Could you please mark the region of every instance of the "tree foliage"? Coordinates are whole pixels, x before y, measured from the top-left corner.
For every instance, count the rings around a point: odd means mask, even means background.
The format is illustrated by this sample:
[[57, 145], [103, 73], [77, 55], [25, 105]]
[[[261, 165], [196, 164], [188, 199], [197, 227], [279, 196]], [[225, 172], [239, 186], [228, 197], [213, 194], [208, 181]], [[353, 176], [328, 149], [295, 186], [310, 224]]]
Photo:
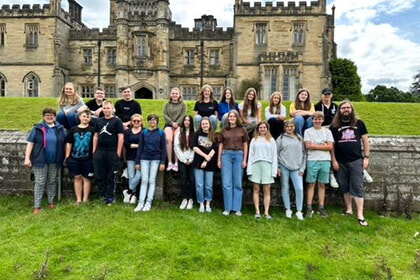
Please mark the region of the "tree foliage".
[[360, 101], [364, 99], [364, 97], [361, 91], [361, 79], [357, 72], [357, 66], [350, 59], [344, 59], [338, 58], [330, 61], [330, 70], [332, 77], [332, 84], [334, 96], [335, 99], [338, 100], [348, 99], [354, 101]]
[[413, 95], [420, 96], [420, 71], [413, 77], [414, 81], [411, 86], [410, 89], [410, 91]]
[[257, 94], [259, 94], [260, 87], [261, 87], [260, 83], [258, 79], [246, 79], [242, 81], [239, 88], [239, 91], [236, 96], [239, 99], [243, 99], [244, 97], [245, 91], [249, 88], [254, 88], [257, 90]]
[[374, 89], [370, 90], [368, 95], [366, 95], [366, 100], [370, 102], [406, 102], [410, 103], [415, 102], [420, 102], [420, 97], [416, 96], [409, 92], [404, 92], [394, 87], [389, 88], [383, 85], [377, 85]]

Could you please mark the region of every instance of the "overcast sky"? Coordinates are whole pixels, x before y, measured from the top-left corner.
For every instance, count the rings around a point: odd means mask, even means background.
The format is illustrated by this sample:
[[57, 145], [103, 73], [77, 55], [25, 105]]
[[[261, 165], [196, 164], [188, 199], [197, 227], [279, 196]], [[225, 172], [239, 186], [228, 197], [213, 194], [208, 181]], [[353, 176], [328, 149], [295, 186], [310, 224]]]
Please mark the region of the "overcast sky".
[[[396, 87], [404, 91], [408, 90], [413, 80], [413, 76], [420, 71], [420, 0], [328, 0], [327, 13], [331, 13], [332, 4], [336, 6], [336, 21], [335, 40], [338, 45], [338, 57], [352, 60], [358, 66], [358, 72], [362, 79], [362, 92], [367, 93], [378, 84]], [[199, 18], [204, 14], [213, 14], [218, 22], [218, 26], [224, 28], [233, 26], [233, 0], [170, 0], [170, 6], [172, 13], [172, 20], [183, 26], [192, 28], [195, 18]], [[83, 6], [82, 17], [85, 24], [90, 27], [106, 27], [109, 23], [109, 0], [76, 0]], [[40, 4], [49, 3], [49, 0], [14, 0], [8, 1], [0, 0], [0, 4], [31, 4], [36, 3]], [[68, 10], [67, 0], [62, 0], [63, 9]], [[257, 1], [247, 1], [253, 3]]]

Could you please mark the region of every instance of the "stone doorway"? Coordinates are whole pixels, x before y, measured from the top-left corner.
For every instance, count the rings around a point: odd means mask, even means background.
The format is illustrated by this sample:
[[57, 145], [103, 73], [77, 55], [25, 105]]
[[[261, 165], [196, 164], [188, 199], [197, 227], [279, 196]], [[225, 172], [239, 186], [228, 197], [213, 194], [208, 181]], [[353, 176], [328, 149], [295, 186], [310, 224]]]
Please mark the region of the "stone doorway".
[[148, 89], [143, 87], [143, 88], [138, 89], [135, 93], [135, 99], [153, 99], [153, 92]]

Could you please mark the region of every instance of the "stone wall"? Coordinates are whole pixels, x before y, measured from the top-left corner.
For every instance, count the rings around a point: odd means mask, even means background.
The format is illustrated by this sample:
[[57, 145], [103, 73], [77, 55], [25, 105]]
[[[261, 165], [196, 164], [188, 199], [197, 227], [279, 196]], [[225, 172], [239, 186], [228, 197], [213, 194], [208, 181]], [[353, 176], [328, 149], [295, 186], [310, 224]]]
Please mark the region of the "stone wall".
[[[371, 154], [369, 172], [373, 178], [374, 182], [366, 185], [366, 207], [378, 212], [395, 211], [401, 214], [409, 215], [413, 212], [420, 212], [420, 137], [398, 137], [370, 136]], [[24, 155], [27, 133], [15, 131], [0, 131], [0, 195], [13, 194], [31, 194], [33, 190], [33, 184], [30, 180], [30, 171], [23, 166]], [[168, 174], [160, 172], [156, 194], [156, 199], [163, 199], [169, 201], [179, 201], [180, 190], [179, 183], [179, 174], [174, 173]], [[72, 182], [64, 169], [62, 184], [63, 196], [73, 196]], [[327, 188], [327, 204], [336, 204], [341, 203], [341, 197], [336, 189]], [[222, 201], [221, 196], [220, 174], [215, 174], [214, 189], [215, 202], [220, 205]], [[272, 187], [272, 205], [282, 205], [278, 182]], [[251, 186], [247, 181], [244, 186], [245, 192], [244, 203], [252, 203]], [[127, 182], [119, 176], [119, 186], [117, 192]]]

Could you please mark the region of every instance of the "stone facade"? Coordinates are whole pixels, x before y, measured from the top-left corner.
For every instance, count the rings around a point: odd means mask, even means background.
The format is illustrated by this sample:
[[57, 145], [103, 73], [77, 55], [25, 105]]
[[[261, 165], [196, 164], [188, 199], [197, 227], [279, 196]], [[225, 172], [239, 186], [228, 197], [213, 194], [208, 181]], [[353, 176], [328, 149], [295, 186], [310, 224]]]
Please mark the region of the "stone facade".
[[258, 89], [262, 99], [267, 99], [274, 90], [282, 91], [286, 100], [293, 100], [299, 87], [308, 87], [317, 99], [322, 88], [330, 85], [329, 61], [335, 57], [334, 28], [334, 8], [332, 16], [326, 13], [326, 0], [312, 1], [308, 6], [305, 1], [298, 4], [277, 1], [275, 6], [272, 2], [250, 4], [241, 0], [232, 1], [234, 13], [234, 27], [225, 29], [217, 27], [217, 20], [208, 14], [194, 20], [196, 25], [191, 31], [173, 22], [168, 0], [110, 0], [110, 25], [101, 31], [95, 28], [89, 29], [82, 22], [82, 7], [73, 0], [69, 0], [69, 11], [61, 10], [61, 0], [51, 0], [49, 5], [3, 5], [0, 10], [0, 95], [5, 96], [57, 96], [65, 81], [73, 81], [84, 97], [92, 96], [94, 87], [99, 85], [105, 88], [109, 96], [116, 96], [118, 87], [130, 85], [137, 98], [164, 99], [172, 86], [180, 87], [187, 99], [194, 99], [202, 84], [210, 84], [214, 88], [217, 99], [224, 86], [230, 86], [239, 97], [242, 93], [237, 93], [243, 80], [258, 80], [260, 85]]
[[[366, 198], [365, 203], [367, 208], [373, 209], [380, 213], [391, 211], [396, 211], [402, 214], [410, 215], [414, 212], [420, 212], [420, 137], [388, 137], [370, 136], [371, 154], [369, 172], [373, 178], [373, 183], [365, 184], [366, 190]], [[0, 194], [33, 194], [33, 184], [30, 180], [30, 172], [23, 165], [27, 133], [12, 131], [0, 131]], [[179, 174], [160, 172], [155, 197], [160, 200], [179, 201], [180, 195]], [[71, 180], [65, 170], [62, 179], [63, 195], [73, 197], [73, 188]], [[326, 201], [328, 205], [341, 203], [342, 198], [336, 189], [327, 188], [327, 197]], [[214, 184], [215, 203], [222, 205], [220, 175], [216, 172]], [[278, 182], [272, 188], [272, 205], [282, 205], [281, 194]], [[244, 201], [247, 205], [252, 203], [251, 185], [245, 181], [245, 192]], [[119, 177], [119, 191], [128, 183]]]

